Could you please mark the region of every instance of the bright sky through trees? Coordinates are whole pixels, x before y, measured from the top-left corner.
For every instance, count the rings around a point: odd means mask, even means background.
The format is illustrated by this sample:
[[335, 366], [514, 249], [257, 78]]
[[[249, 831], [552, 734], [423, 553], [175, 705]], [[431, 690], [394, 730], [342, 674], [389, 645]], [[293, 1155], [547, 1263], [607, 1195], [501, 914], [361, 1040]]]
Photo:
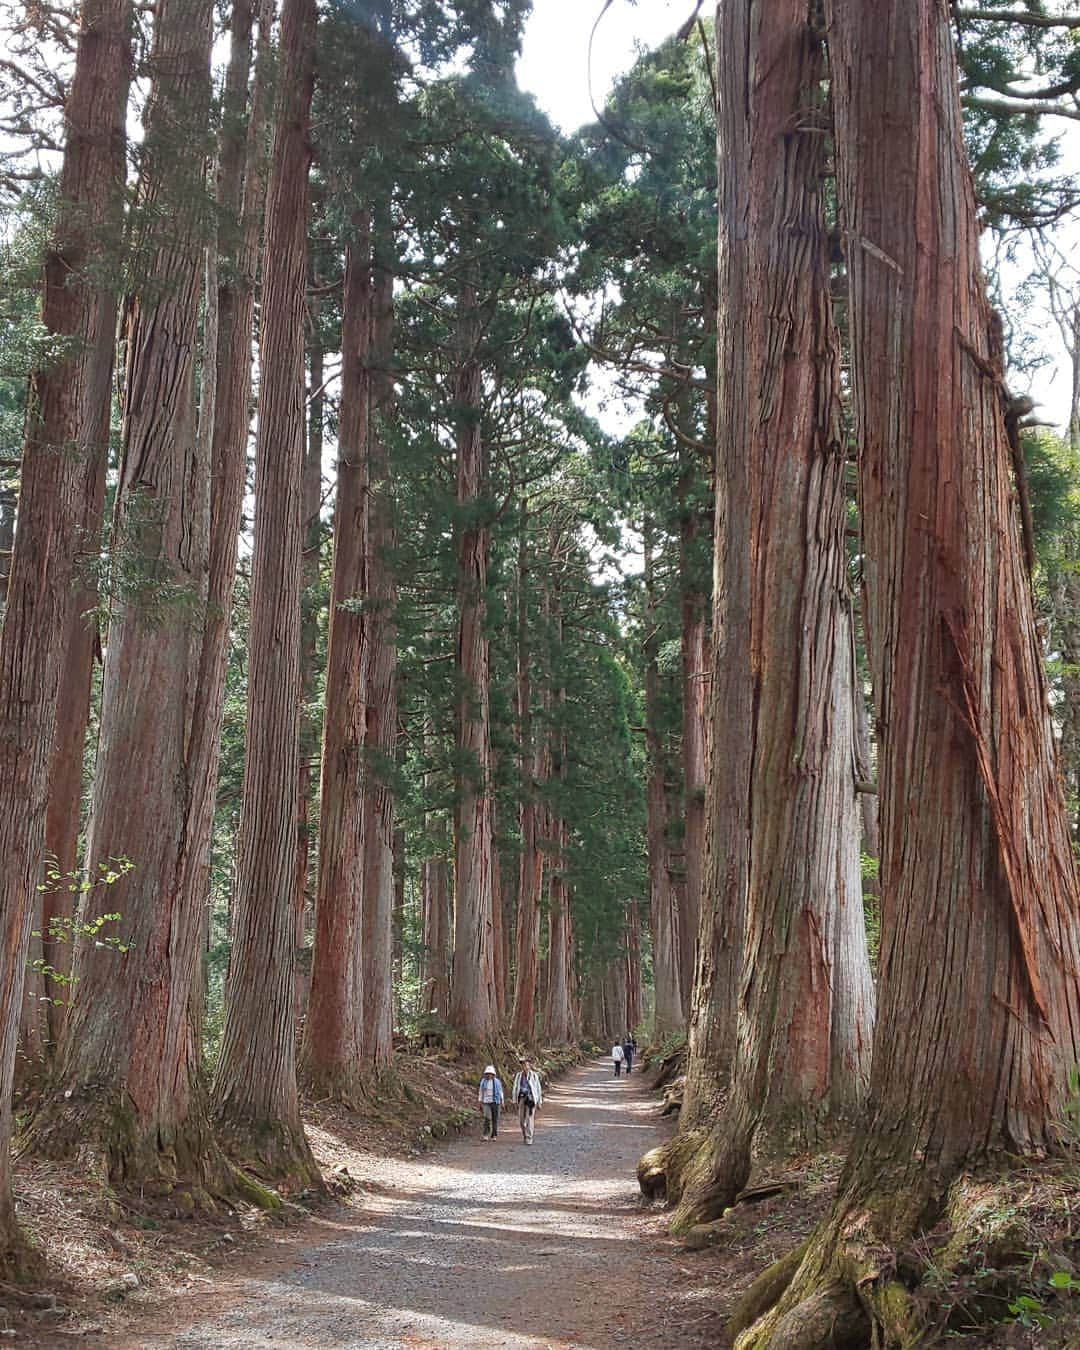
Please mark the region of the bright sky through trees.
[[[533, 12], [526, 25], [523, 52], [517, 68], [520, 87], [531, 92], [555, 123], [566, 133], [596, 119], [590, 98], [600, 108], [616, 80], [632, 66], [637, 51], [654, 48], [690, 18], [694, 0], [535, 0]], [[1010, 297], [1013, 321], [1023, 329], [1034, 329], [1047, 362], [1025, 380], [1017, 380], [1017, 392], [1031, 392], [1039, 405], [1039, 416], [1063, 428], [1068, 419], [1070, 377], [1067, 356], [1055, 328], [1044, 313], [1026, 312], [1029, 306]], [[1032, 264], [1025, 249], [1020, 264], [1008, 267], [1004, 281], [1009, 292], [1018, 287]], [[706, 5], [701, 12], [711, 33], [712, 9]], [[1062, 227], [1063, 242], [1071, 244], [1074, 231]], [[1065, 146], [1066, 162], [1071, 163], [1075, 153]], [[595, 26], [590, 62], [590, 36]]]
[[616, 79], [633, 65], [635, 47], [654, 48], [681, 25], [693, 10], [692, 0], [610, 0], [610, 7], [604, 10], [604, 0], [535, 0], [534, 10], [526, 26], [524, 48], [518, 71], [520, 87], [533, 93], [552, 119], [565, 131], [571, 131], [586, 122], [595, 120], [589, 96], [589, 36], [602, 13], [592, 44], [591, 78], [592, 96], [599, 108]]

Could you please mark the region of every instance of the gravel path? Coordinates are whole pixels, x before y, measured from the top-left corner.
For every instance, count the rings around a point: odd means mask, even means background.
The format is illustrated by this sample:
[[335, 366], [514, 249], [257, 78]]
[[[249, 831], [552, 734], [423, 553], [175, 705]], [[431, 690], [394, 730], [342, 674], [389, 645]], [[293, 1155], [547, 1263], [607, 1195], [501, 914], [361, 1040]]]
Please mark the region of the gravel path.
[[505, 1119], [496, 1142], [464, 1137], [424, 1160], [374, 1159], [361, 1196], [347, 1215], [319, 1225], [326, 1239], [292, 1252], [290, 1259], [235, 1275], [226, 1289], [209, 1292], [199, 1321], [175, 1315], [152, 1328], [111, 1341], [115, 1347], [173, 1347], [177, 1350], [233, 1350], [242, 1347], [414, 1347], [499, 1346], [519, 1350], [537, 1347], [691, 1347], [715, 1342], [717, 1323], [703, 1301], [702, 1271], [687, 1268], [688, 1256], [663, 1236], [659, 1218], [641, 1211], [633, 1165], [666, 1131], [639, 1075], [614, 1080], [609, 1063], [598, 1061], [572, 1071], [552, 1086], [537, 1117], [535, 1145], [525, 1147], [513, 1116]]

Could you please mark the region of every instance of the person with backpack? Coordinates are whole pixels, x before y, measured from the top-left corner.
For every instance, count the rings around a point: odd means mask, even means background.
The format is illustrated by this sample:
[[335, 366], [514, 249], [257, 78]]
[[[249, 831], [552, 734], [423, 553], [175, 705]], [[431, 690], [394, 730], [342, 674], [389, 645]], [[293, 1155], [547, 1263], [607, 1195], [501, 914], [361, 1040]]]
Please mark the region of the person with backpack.
[[502, 1084], [493, 1065], [488, 1065], [485, 1069], [479, 1085], [478, 1099], [483, 1117], [483, 1140], [497, 1139], [499, 1115], [504, 1101], [504, 1093]]
[[535, 1112], [542, 1103], [542, 1091], [539, 1076], [533, 1069], [529, 1058], [522, 1058], [520, 1069], [513, 1081], [511, 1098], [518, 1106], [518, 1116], [524, 1143], [530, 1146], [533, 1142]]
[[627, 1076], [631, 1075], [634, 1057], [637, 1047], [632, 1033], [628, 1033], [622, 1047], [623, 1051], [623, 1057], [626, 1070]]
[[622, 1044], [617, 1042], [612, 1048], [611, 1054], [614, 1070], [614, 1075], [617, 1079], [620, 1075], [624, 1057], [624, 1053]]

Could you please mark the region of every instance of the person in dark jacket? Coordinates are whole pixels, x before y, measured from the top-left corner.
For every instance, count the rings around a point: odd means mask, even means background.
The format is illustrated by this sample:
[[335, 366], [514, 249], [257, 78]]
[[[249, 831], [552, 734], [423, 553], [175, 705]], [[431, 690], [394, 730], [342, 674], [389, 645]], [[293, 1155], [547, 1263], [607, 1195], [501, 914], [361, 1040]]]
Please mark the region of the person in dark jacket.
[[633, 1062], [637, 1047], [632, 1034], [628, 1034], [623, 1044], [623, 1056], [626, 1073], [629, 1076], [632, 1070]]

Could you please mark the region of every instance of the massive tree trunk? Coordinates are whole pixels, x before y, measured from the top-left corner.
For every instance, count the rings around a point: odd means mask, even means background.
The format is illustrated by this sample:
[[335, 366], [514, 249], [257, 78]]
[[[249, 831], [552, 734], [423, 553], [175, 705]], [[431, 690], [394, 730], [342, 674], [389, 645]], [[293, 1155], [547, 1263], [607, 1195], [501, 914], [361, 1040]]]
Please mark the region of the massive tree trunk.
[[518, 870], [515, 979], [512, 1025], [514, 1035], [530, 1040], [535, 1030], [544, 858], [540, 845], [540, 805], [537, 792], [544, 770], [543, 739], [535, 734], [532, 713], [532, 648], [529, 639], [528, 579], [529, 573], [527, 536], [528, 506], [524, 503], [519, 528], [517, 615], [517, 712], [521, 791], [519, 810], [520, 853]]
[[[107, 908], [121, 912], [120, 932], [132, 951], [123, 957], [99, 943], [81, 943], [76, 956], [77, 993], [52, 1097], [33, 1127], [36, 1148], [44, 1153], [92, 1155], [110, 1181], [171, 1186], [177, 1178], [198, 1186], [223, 1184], [223, 1161], [213, 1145], [191, 1015], [191, 1001], [202, 942], [202, 905], [185, 887], [191, 858], [191, 803], [198, 791], [192, 764], [202, 625], [205, 611], [210, 498], [209, 442], [195, 434], [195, 350], [203, 265], [202, 210], [210, 97], [211, 5], [208, 0], [165, 0], [157, 10], [138, 209], [147, 213], [137, 258], [136, 290], [129, 309], [122, 458], [114, 528], [114, 558], [125, 585], [115, 598], [109, 633], [88, 855], [89, 880], [94, 881], [124, 855], [134, 869], [109, 892], [107, 906], [93, 889], [84, 899], [84, 918]], [[176, 149], [179, 129], [187, 151]]]
[[[737, 361], [720, 364], [721, 387], [749, 410], [747, 440], [726, 450], [747, 457], [751, 536], [751, 668], [755, 694], [751, 734], [750, 825], [745, 949], [738, 1007], [736, 1056], [729, 1100], [713, 1131], [713, 1157], [689, 1188], [677, 1221], [714, 1217], [729, 1205], [749, 1177], [753, 1144], [774, 1152], [812, 1150], [857, 1109], [866, 1087], [874, 1001], [863, 928], [856, 787], [852, 640], [845, 594], [843, 444], [841, 440], [837, 344], [830, 314], [828, 244], [820, 193], [825, 147], [814, 118], [823, 72], [821, 41], [808, 24], [805, 0], [745, 0], [722, 11], [720, 156], [729, 134], [749, 137], [747, 289], [755, 298]], [[756, 35], [751, 50], [732, 39], [745, 28]]]
[[680, 979], [684, 1010], [688, 1014], [693, 985], [696, 943], [700, 922], [705, 836], [707, 623], [703, 580], [702, 535], [703, 517], [692, 496], [697, 466], [686, 463], [679, 482], [680, 526], [679, 558], [682, 678], [682, 778], [684, 801], [684, 840], [685, 862], [680, 919]]
[[548, 1040], [556, 1044], [564, 1044], [570, 1040], [572, 1023], [570, 951], [571, 936], [569, 907], [570, 895], [564, 873], [567, 830], [564, 821], [558, 820], [555, 830], [556, 864], [551, 870], [549, 888], [549, 941], [545, 1014], [545, 1033]]
[[629, 902], [627, 906], [627, 1029], [634, 1034], [642, 1019], [641, 937], [640, 911], [636, 902]]
[[256, 450], [256, 511], [253, 553], [245, 766], [234, 911], [234, 942], [228, 982], [221, 1054], [214, 1086], [215, 1109], [223, 1134], [236, 1157], [289, 1184], [304, 1184], [317, 1176], [300, 1117], [295, 1064], [293, 1000], [294, 932], [291, 905], [294, 872], [299, 725], [299, 593], [302, 532], [300, 489], [304, 454], [304, 331], [310, 111], [316, 16], [313, 0], [286, 0], [282, 16], [280, 86], [268, 198], [261, 336], [260, 410]]
[[895, 1341], [915, 1339], [917, 1317], [906, 1289], [894, 1278], [896, 1246], [939, 1217], [950, 1181], [963, 1169], [1010, 1157], [1039, 1155], [1055, 1144], [1069, 1070], [1080, 1057], [1080, 992], [1077, 888], [1016, 510], [1002, 406], [1000, 354], [981, 276], [975, 198], [964, 155], [949, 10], [938, 0], [866, 6], [846, 2], [826, 4], [838, 150], [838, 197], [851, 293], [854, 389], [867, 569], [870, 648], [881, 742], [882, 928], [879, 998], [867, 1125], [847, 1163], [834, 1209], [813, 1238], [777, 1309], [742, 1338], [742, 1345], [789, 1345], [793, 1328], [806, 1328], [829, 1286], [841, 1286]]
[[[707, 712], [708, 736], [702, 900], [688, 1036], [687, 1076], [679, 1129], [697, 1128], [714, 1114], [734, 1055], [736, 1002], [742, 958], [748, 864], [749, 796], [753, 692], [750, 671], [750, 568], [749, 491], [745, 453], [749, 409], [743, 399], [729, 397], [718, 374], [714, 479], [715, 491], [712, 637]], [[718, 201], [719, 213], [716, 323], [718, 372], [736, 369], [742, 357], [746, 319], [756, 302], [747, 291], [749, 148], [747, 130], [728, 106], [723, 127], [718, 127]], [[723, 30], [718, 16], [717, 42], [726, 44], [716, 60], [731, 60], [727, 46], [751, 41], [746, 29], [730, 34]], [[746, 19], [739, 4], [729, 12], [734, 24]]]
[[360, 954], [363, 917], [364, 840], [363, 831], [362, 759], [368, 712], [365, 701], [362, 604], [364, 600], [368, 525], [368, 449], [371, 385], [372, 294], [370, 220], [366, 214], [358, 218], [358, 237], [347, 248], [342, 326], [342, 389], [338, 436], [338, 454], [322, 767], [320, 841], [311, 989], [303, 1050], [304, 1077], [318, 1095], [353, 1100], [360, 1089], [364, 1014]]
[[[49, 772], [49, 794], [44, 845], [61, 878], [73, 876], [78, 864], [78, 843], [82, 822], [84, 752], [91, 705], [93, 664], [101, 649], [97, 615], [98, 591], [81, 577], [68, 620], [54, 741]], [[95, 548], [102, 531], [110, 422], [113, 362], [111, 351], [108, 360], [100, 360], [95, 374], [103, 386], [94, 393], [93, 404], [99, 411], [99, 425], [88, 433], [84, 486], [84, 514], [80, 532], [87, 551]], [[73, 944], [49, 939], [53, 924], [61, 927], [74, 916], [73, 895], [68, 885], [62, 883], [41, 895], [40, 927], [44, 961], [62, 977], [70, 976]], [[69, 986], [45, 972], [42, 984], [46, 1057], [53, 1057], [63, 1030]]]
[[396, 769], [397, 729], [396, 581], [391, 554], [395, 543], [394, 487], [386, 436], [393, 403], [392, 361], [394, 320], [392, 263], [389, 239], [381, 228], [375, 234], [373, 304], [371, 401], [369, 413], [365, 576], [360, 655], [366, 725], [362, 773], [362, 912], [360, 985], [364, 1007], [360, 1049], [363, 1065], [376, 1069], [390, 1063], [393, 1053], [394, 806], [392, 780]]
[[459, 367], [455, 400], [457, 406], [458, 600], [457, 676], [458, 680], [457, 733], [460, 762], [455, 819], [455, 936], [450, 1021], [460, 1031], [478, 1042], [489, 1037], [497, 1021], [494, 982], [492, 855], [494, 849], [490, 728], [490, 662], [486, 599], [490, 535], [485, 498], [488, 488], [487, 457], [481, 427], [482, 380], [478, 353], [481, 331], [474, 286], [462, 285], [458, 325]]
[[74, 76], [65, 108], [66, 144], [53, 237], [45, 262], [42, 322], [47, 331], [74, 340], [70, 358], [35, 373], [31, 381], [17, 520], [0, 643], [0, 836], [4, 866], [0, 897], [0, 1261], [15, 1246], [16, 1236], [10, 1173], [12, 1083], [33, 904], [44, 842], [50, 748], [53, 743], [66, 633], [74, 600], [73, 582], [85, 507], [86, 461], [99, 455], [101, 428], [107, 425], [116, 310], [116, 293], [102, 278], [105, 263], [119, 236], [125, 156], [125, 113], [130, 72], [131, 7], [127, 0], [87, 0], [81, 15]]
[[655, 1007], [654, 1036], [660, 1039], [685, 1026], [680, 975], [680, 944], [678, 895], [672, 875], [670, 840], [668, 836], [668, 804], [665, 780], [666, 751], [660, 719], [659, 630], [655, 584], [652, 525], [647, 519], [644, 530], [645, 599], [645, 715], [647, 754], [646, 807], [647, 817], [647, 843]]

